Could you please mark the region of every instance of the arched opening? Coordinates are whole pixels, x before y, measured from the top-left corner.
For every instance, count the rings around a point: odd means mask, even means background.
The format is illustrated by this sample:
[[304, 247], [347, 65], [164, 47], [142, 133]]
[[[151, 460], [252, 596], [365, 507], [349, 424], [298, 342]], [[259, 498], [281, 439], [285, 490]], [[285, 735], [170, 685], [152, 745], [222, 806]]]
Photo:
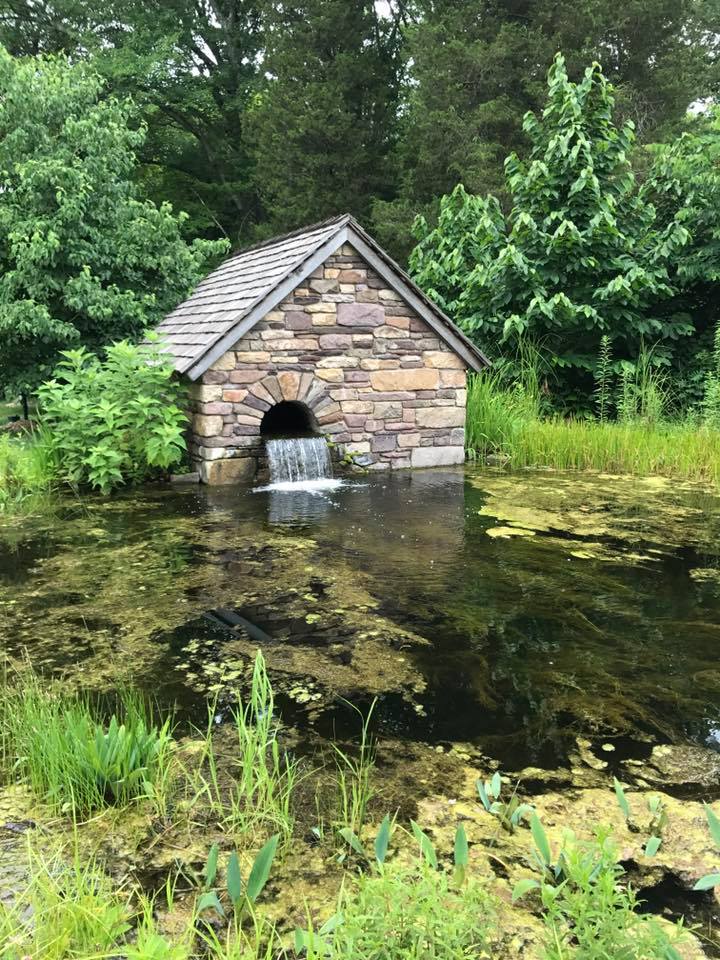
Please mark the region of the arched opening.
[[315, 416], [307, 405], [298, 401], [281, 401], [269, 409], [263, 416], [260, 427], [261, 436], [266, 439], [283, 438], [297, 438], [318, 436], [320, 432]]

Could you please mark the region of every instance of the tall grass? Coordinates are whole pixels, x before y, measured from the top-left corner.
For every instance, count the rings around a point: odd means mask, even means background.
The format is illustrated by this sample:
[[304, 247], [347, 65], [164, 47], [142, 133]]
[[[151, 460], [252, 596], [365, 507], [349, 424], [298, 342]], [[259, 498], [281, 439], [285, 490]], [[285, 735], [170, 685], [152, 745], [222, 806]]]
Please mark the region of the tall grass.
[[470, 459], [484, 460], [497, 456], [514, 468], [541, 467], [599, 471], [640, 475], [659, 475], [720, 485], [720, 431], [710, 425], [689, 420], [674, 422], [662, 418], [665, 402], [663, 382], [640, 370], [637, 379], [628, 374], [622, 382], [618, 398], [621, 419], [614, 422], [540, 417], [537, 393], [527, 390], [521, 382], [506, 387], [497, 374], [483, 374], [473, 377], [469, 383], [466, 440]]
[[118, 712], [113, 714], [105, 726], [87, 699], [78, 695], [68, 695], [43, 685], [32, 673], [21, 672], [12, 684], [5, 678], [0, 706], [0, 737], [3, 771], [7, 779], [18, 778], [59, 813], [86, 814], [110, 804], [124, 804], [140, 796], [148, 796], [162, 809], [169, 776], [172, 744], [169, 719], [159, 727], [153, 723], [141, 697], [131, 692], [121, 692]]
[[55, 466], [49, 446], [41, 435], [18, 437], [0, 435], [0, 514], [27, 514], [47, 509], [52, 504], [57, 487]]
[[291, 837], [294, 822], [292, 799], [299, 772], [299, 762], [282, 752], [278, 739], [279, 725], [274, 714], [274, 696], [262, 652], [258, 650], [254, 664], [250, 696], [246, 703], [240, 702], [232, 712], [238, 746], [232, 760], [232, 777], [229, 783], [224, 782], [220, 774], [213, 739], [215, 705], [211, 705], [200, 771], [196, 774], [195, 783], [198, 795], [204, 795], [217, 815], [221, 817], [228, 830], [233, 833], [277, 832], [285, 842]]
[[336, 828], [340, 830], [348, 830], [358, 838], [366, 821], [368, 808], [375, 792], [372, 779], [375, 768], [376, 745], [369, 729], [371, 720], [377, 701], [374, 699], [366, 716], [353, 706], [361, 720], [361, 734], [359, 746], [355, 752], [343, 750], [335, 743], [332, 744], [335, 758], [338, 805]]

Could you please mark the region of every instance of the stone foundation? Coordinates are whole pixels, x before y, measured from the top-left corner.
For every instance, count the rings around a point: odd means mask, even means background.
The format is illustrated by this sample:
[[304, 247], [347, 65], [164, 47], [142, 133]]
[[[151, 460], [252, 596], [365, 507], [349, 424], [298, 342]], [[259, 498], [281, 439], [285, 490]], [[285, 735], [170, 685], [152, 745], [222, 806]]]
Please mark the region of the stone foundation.
[[376, 470], [456, 464], [464, 461], [464, 432], [466, 393], [465, 362], [371, 269], [352, 247], [345, 245], [247, 333], [190, 387], [192, 410], [190, 453], [206, 483], [226, 483], [253, 479], [263, 449], [262, 418], [272, 406], [284, 400], [299, 401], [310, 409], [321, 431], [365, 468]]

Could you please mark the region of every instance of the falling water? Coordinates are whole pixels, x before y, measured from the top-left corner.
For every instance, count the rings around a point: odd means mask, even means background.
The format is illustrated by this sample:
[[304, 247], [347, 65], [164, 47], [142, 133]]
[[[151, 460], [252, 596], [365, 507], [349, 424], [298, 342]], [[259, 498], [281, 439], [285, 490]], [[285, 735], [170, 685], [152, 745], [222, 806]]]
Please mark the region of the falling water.
[[267, 441], [266, 446], [271, 480], [271, 484], [296, 483], [332, 479], [332, 470], [329, 449], [325, 439], [321, 437], [277, 439]]

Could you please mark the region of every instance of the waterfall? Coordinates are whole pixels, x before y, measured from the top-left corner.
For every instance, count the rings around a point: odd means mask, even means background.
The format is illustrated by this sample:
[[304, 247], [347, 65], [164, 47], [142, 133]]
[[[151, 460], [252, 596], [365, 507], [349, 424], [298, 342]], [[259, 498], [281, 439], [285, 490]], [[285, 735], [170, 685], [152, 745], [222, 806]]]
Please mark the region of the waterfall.
[[266, 441], [266, 447], [269, 466], [271, 483], [295, 483], [328, 479], [332, 477], [332, 469], [329, 449], [324, 437], [312, 437], [308, 438], [276, 439]]

